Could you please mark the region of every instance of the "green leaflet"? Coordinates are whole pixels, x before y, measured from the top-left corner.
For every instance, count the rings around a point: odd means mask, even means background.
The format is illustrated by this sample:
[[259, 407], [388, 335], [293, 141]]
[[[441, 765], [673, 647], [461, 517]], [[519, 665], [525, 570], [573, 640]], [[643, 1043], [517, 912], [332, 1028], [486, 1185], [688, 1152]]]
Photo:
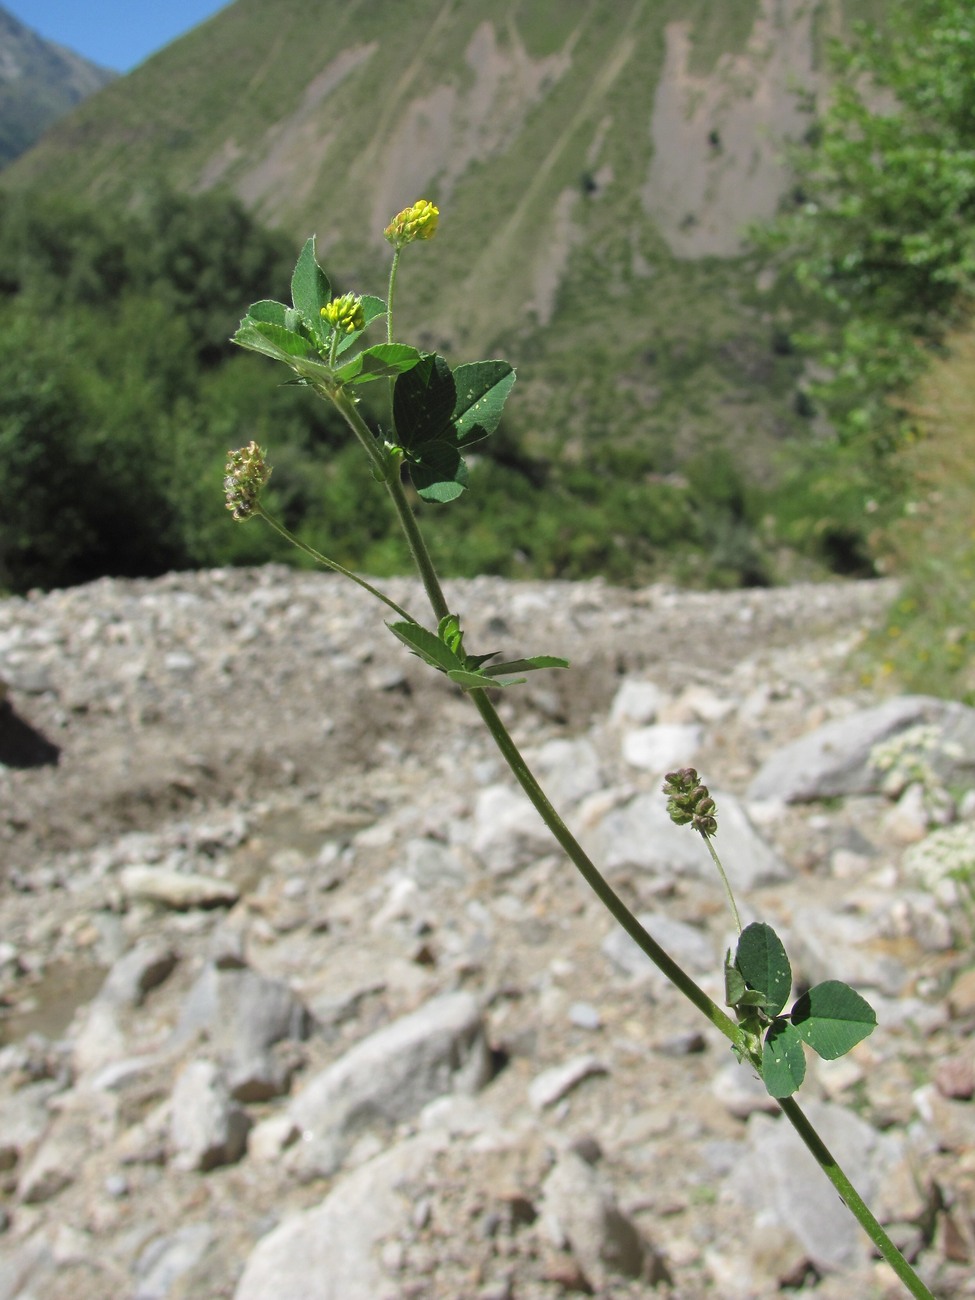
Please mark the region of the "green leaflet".
[[[335, 376], [343, 383], [359, 384], [386, 377], [391, 377], [415, 367], [422, 355], [417, 349], [401, 344], [375, 344], [352, 357], [335, 371]], [[343, 351], [341, 343], [336, 351]]]
[[329, 331], [321, 316], [321, 309], [330, 301], [332, 294], [329, 282], [324, 272], [318, 264], [315, 255], [315, 239], [313, 235], [305, 242], [293, 272], [291, 286], [294, 308], [300, 315], [305, 325], [317, 339], [324, 341]]
[[505, 402], [515, 380], [515, 372], [508, 363], [497, 359], [461, 365], [453, 373], [456, 397], [452, 418], [455, 437], [461, 446], [470, 445], [488, 436], [497, 429]]
[[824, 1059], [831, 1060], [843, 1055], [872, 1032], [877, 1022], [876, 1013], [858, 993], [842, 981], [829, 980], [815, 986], [797, 1000], [792, 1008], [791, 1019], [796, 1032]]
[[806, 1068], [802, 1042], [794, 1027], [787, 1021], [779, 1019], [770, 1026], [766, 1034], [762, 1056], [762, 1078], [771, 1097], [781, 1098], [791, 1096], [803, 1081]]
[[791, 991], [792, 977], [791, 967], [782, 942], [772, 928], [764, 923], [752, 923], [743, 930], [739, 939], [735, 964], [749, 987], [766, 995], [764, 1008], [772, 1018], [780, 1013]]

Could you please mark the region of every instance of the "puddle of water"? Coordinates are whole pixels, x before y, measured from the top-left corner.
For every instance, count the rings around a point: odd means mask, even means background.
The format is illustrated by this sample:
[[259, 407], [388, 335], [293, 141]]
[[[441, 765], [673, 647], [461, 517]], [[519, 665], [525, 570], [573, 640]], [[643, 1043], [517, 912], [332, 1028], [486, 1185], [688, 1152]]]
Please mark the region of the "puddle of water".
[[37, 982], [30, 985], [17, 1005], [7, 1013], [0, 1015], [0, 1045], [19, 1041], [33, 1033], [37, 1033], [55, 1042], [64, 1035], [77, 1008], [88, 1002], [97, 993], [104, 981], [106, 973], [105, 968], [94, 966], [76, 966], [64, 963], [52, 963]]

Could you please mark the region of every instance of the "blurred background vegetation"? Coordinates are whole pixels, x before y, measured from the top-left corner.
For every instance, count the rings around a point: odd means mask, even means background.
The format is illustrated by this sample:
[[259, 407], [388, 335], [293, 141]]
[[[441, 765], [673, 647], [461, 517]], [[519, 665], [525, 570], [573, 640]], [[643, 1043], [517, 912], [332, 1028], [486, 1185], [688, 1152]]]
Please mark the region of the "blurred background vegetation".
[[[601, 266], [564, 284], [544, 339], [515, 330], [492, 349], [535, 376], [499, 432], [471, 458], [474, 490], [447, 509], [430, 508], [432, 546], [447, 573], [675, 582], [715, 586], [763, 584], [802, 577], [904, 575], [903, 596], [864, 670], [917, 689], [975, 698], [973, 655], [975, 345], [969, 325], [975, 257], [975, 10], [961, 0], [922, 0], [890, 6], [885, 21], [832, 48], [834, 89], [822, 105], [809, 104], [808, 131], [789, 159], [795, 178], [778, 218], [756, 230], [741, 257], [679, 262], [661, 248], [647, 295], [670, 326], [653, 345], [634, 337], [612, 296], [593, 292]], [[193, 196], [159, 185], [127, 207], [65, 198], [50, 186], [0, 189], [0, 590], [17, 593], [113, 575], [154, 575], [171, 568], [303, 560], [267, 529], [234, 526], [219, 504], [226, 451], [254, 438], [271, 452], [270, 507], [304, 540], [346, 565], [379, 575], [405, 570], [409, 560], [363, 460], [328, 407], [227, 342], [250, 301], [285, 297], [299, 241], [261, 226], [236, 199], [217, 192]], [[765, 441], [736, 442], [709, 413], [736, 403], [732, 379], [748, 373], [765, 404]], [[641, 437], [629, 436], [647, 408], [642, 386], [654, 390], [653, 418]]]

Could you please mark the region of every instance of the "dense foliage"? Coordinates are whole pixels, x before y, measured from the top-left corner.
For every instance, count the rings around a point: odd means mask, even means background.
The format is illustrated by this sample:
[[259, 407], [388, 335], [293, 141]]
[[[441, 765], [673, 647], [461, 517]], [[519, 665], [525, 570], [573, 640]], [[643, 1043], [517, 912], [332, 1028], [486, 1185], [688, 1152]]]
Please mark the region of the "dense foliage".
[[802, 342], [824, 366], [811, 388], [846, 443], [856, 443], [857, 454], [883, 461], [904, 437], [905, 425], [896, 397], [924, 366], [928, 355], [968, 306], [975, 281], [975, 9], [965, 0], [900, 0], [888, 10], [882, 29], [860, 25], [853, 43], [833, 47], [834, 77], [828, 105], [812, 122], [805, 144], [792, 153], [797, 178], [790, 207], [760, 243], [775, 252], [801, 294]]
[[[219, 504], [226, 449], [253, 438], [269, 448], [274, 469], [269, 498], [277, 514], [307, 543], [374, 574], [403, 570], [409, 561], [392, 517], [366, 488], [367, 471], [340, 420], [309, 394], [283, 389], [273, 375], [229, 344], [245, 303], [286, 289], [293, 252], [286, 240], [263, 230], [231, 199], [159, 193], [137, 213], [109, 212], [48, 197], [0, 196], [0, 479], [4, 504], [0, 525], [0, 588], [13, 592], [80, 582], [102, 575], [152, 575], [172, 568], [296, 558], [290, 547], [232, 526]], [[581, 577], [599, 573], [621, 582], [657, 573], [661, 555], [692, 580], [726, 583], [765, 578], [752, 543], [745, 493], [729, 461], [721, 475], [690, 474], [690, 484], [655, 476], [647, 451], [598, 444], [584, 462], [555, 464], [528, 456], [509, 427], [502, 426], [489, 452], [469, 457], [479, 493], [438, 518], [437, 549], [448, 572]]]
[[[798, 295], [796, 340], [816, 363], [810, 370], [810, 403], [828, 415], [834, 435], [814, 441], [778, 494], [779, 535], [796, 545], [829, 538], [847, 551], [851, 569], [887, 560], [904, 579], [904, 594], [874, 650], [881, 674], [895, 671], [908, 688], [971, 697], [975, 679], [971, 618], [971, 523], [972, 441], [970, 433], [970, 325], [975, 273], [975, 10], [967, 0], [901, 0], [886, 13], [883, 30], [861, 26], [851, 45], [834, 50], [835, 81], [828, 104], [793, 157], [798, 177], [792, 205], [759, 243], [774, 254]], [[933, 380], [922, 376], [934, 360]]]

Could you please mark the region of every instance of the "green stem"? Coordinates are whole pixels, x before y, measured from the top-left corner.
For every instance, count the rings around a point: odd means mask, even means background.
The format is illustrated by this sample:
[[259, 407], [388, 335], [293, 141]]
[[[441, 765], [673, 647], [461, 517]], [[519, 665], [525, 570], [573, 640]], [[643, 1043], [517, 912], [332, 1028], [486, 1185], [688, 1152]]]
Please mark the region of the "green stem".
[[553, 835], [592, 890], [622, 927], [671, 982], [736, 1046], [743, 1047], [743, 1037], [737, 1025], [687, 974], [653, 938], [617, 895], [575, 838], [544, 793], [484, 690], [475, 690], [469, 694], [512, 772]]
[[934, 1296], [920, 1279], [867, 1206], [796, 1101], [792, 1097], [779, 1099], [780, 1107], [821, 1168], [885, 1260], [904, 1284], [909, 1292], [920, 1300], [935, 1300]]
[[415, 563], [429, 600], [438, 622], [450, 612], [433, 563], [418, 524], [405, 494], [400, 475], [400, 463], [397, 458], [394, 468], [387, 476], [386, 485], [409, 545]]
[[323, 555], [291, 533], [283, 524], [271, 515], [258, 503], [255, 507], [254, 513], [262, 518], [276, 531], [298, 549], [323, 566], [349, 579], [385, 604], [396, 613], [410, 622], [414, 622], [410, 614], [367, 581], [347, 568]]
[[401, 248], [395, 247], [391, 263], [389, 276], [387, 298], [387, 343], [394, 343], [393, 318], [393, 303], [396, 279], [401, 252]]
[[[545, 794], [484, 690], [470, 691], [470, 696], [510, 769], [554, 837], [607, 910], [667, 978], [740, 1051], [747, 1054], [747, 1041], [742, 1031], [650, 935], [607, 882], [565, 824]], [[797, 1103], [790, 1098], [776, 1100], [831, 1182], [886, 1261], [918, 1300], [935, 1300], [870, 1211]], [[432, 561], [402, 488], [397, 468], [395, 482], [387, 476], [387, 485], [438, 621], [448, 611]], [[708, 845], [726, 887], [739, 933], [741, 924], [727, 877], [708, 839]]]
[[386, 481], [390, 470], [389, 457], [359, 413], [355, 402], [342, 386], [322, 392], [333, 403], [350, 427], [369, 457], [377, 478], [381, 481]]
[[386, 486], [401, 526], [406, 536], [414, 562], [421, 577], [429, 600], [438, 621], [450, 612], [431, 558], [402, 486], [400, 473], [401, 459], [399, 455], [381, 450], [377, 441], [359, 413], [354, 403], [342, 388], [330, 394], [331, 399], [366, 449]]
[[729, 880], [709, 835], [704, 833], [703, 838], [723, 883], [738, 934], [742, 933], [742, 925], [734, 896]]
[[[484, 689], [469, 694], [510, 769], [554, 837], [605, 907], [655, 965], [743, 1055], [748, 1053], [747, 1040], [740, 1027], [704, 992], [653, 938], [613, 890], [565, 824], [541, 788]], [[343, 389], [329, 395], [367, 451], [386, 485], [432, 607], [438, 621], [450, 612], [431, 558], [400, 481], [400, 457], [384, 452]], [[879, 1251], [911, 1293], [920, 1300], [935, 1300], [863, 1201], [796, 1102], [788, 1097], [777, 1102], [824, 1172]], [[741, 927], [727, 877], [709, 841], [710, 848], [728, 892], [739, 931]], [[391, 273], [390, 307], [394, 281]]]
[[[386, 330], [387, 336], [387, 344], [392, 344], [394, 340], [393, 307], [396, 279], [401, 252], [401, 247], [395, 247], [390, 267], [387, 295]], [[390, 406], [390, 426], [395, 436], [395, 419], [393, 411], [393, 395], [395, 383], [394, 377], [389, 377], [388, 386]]]

